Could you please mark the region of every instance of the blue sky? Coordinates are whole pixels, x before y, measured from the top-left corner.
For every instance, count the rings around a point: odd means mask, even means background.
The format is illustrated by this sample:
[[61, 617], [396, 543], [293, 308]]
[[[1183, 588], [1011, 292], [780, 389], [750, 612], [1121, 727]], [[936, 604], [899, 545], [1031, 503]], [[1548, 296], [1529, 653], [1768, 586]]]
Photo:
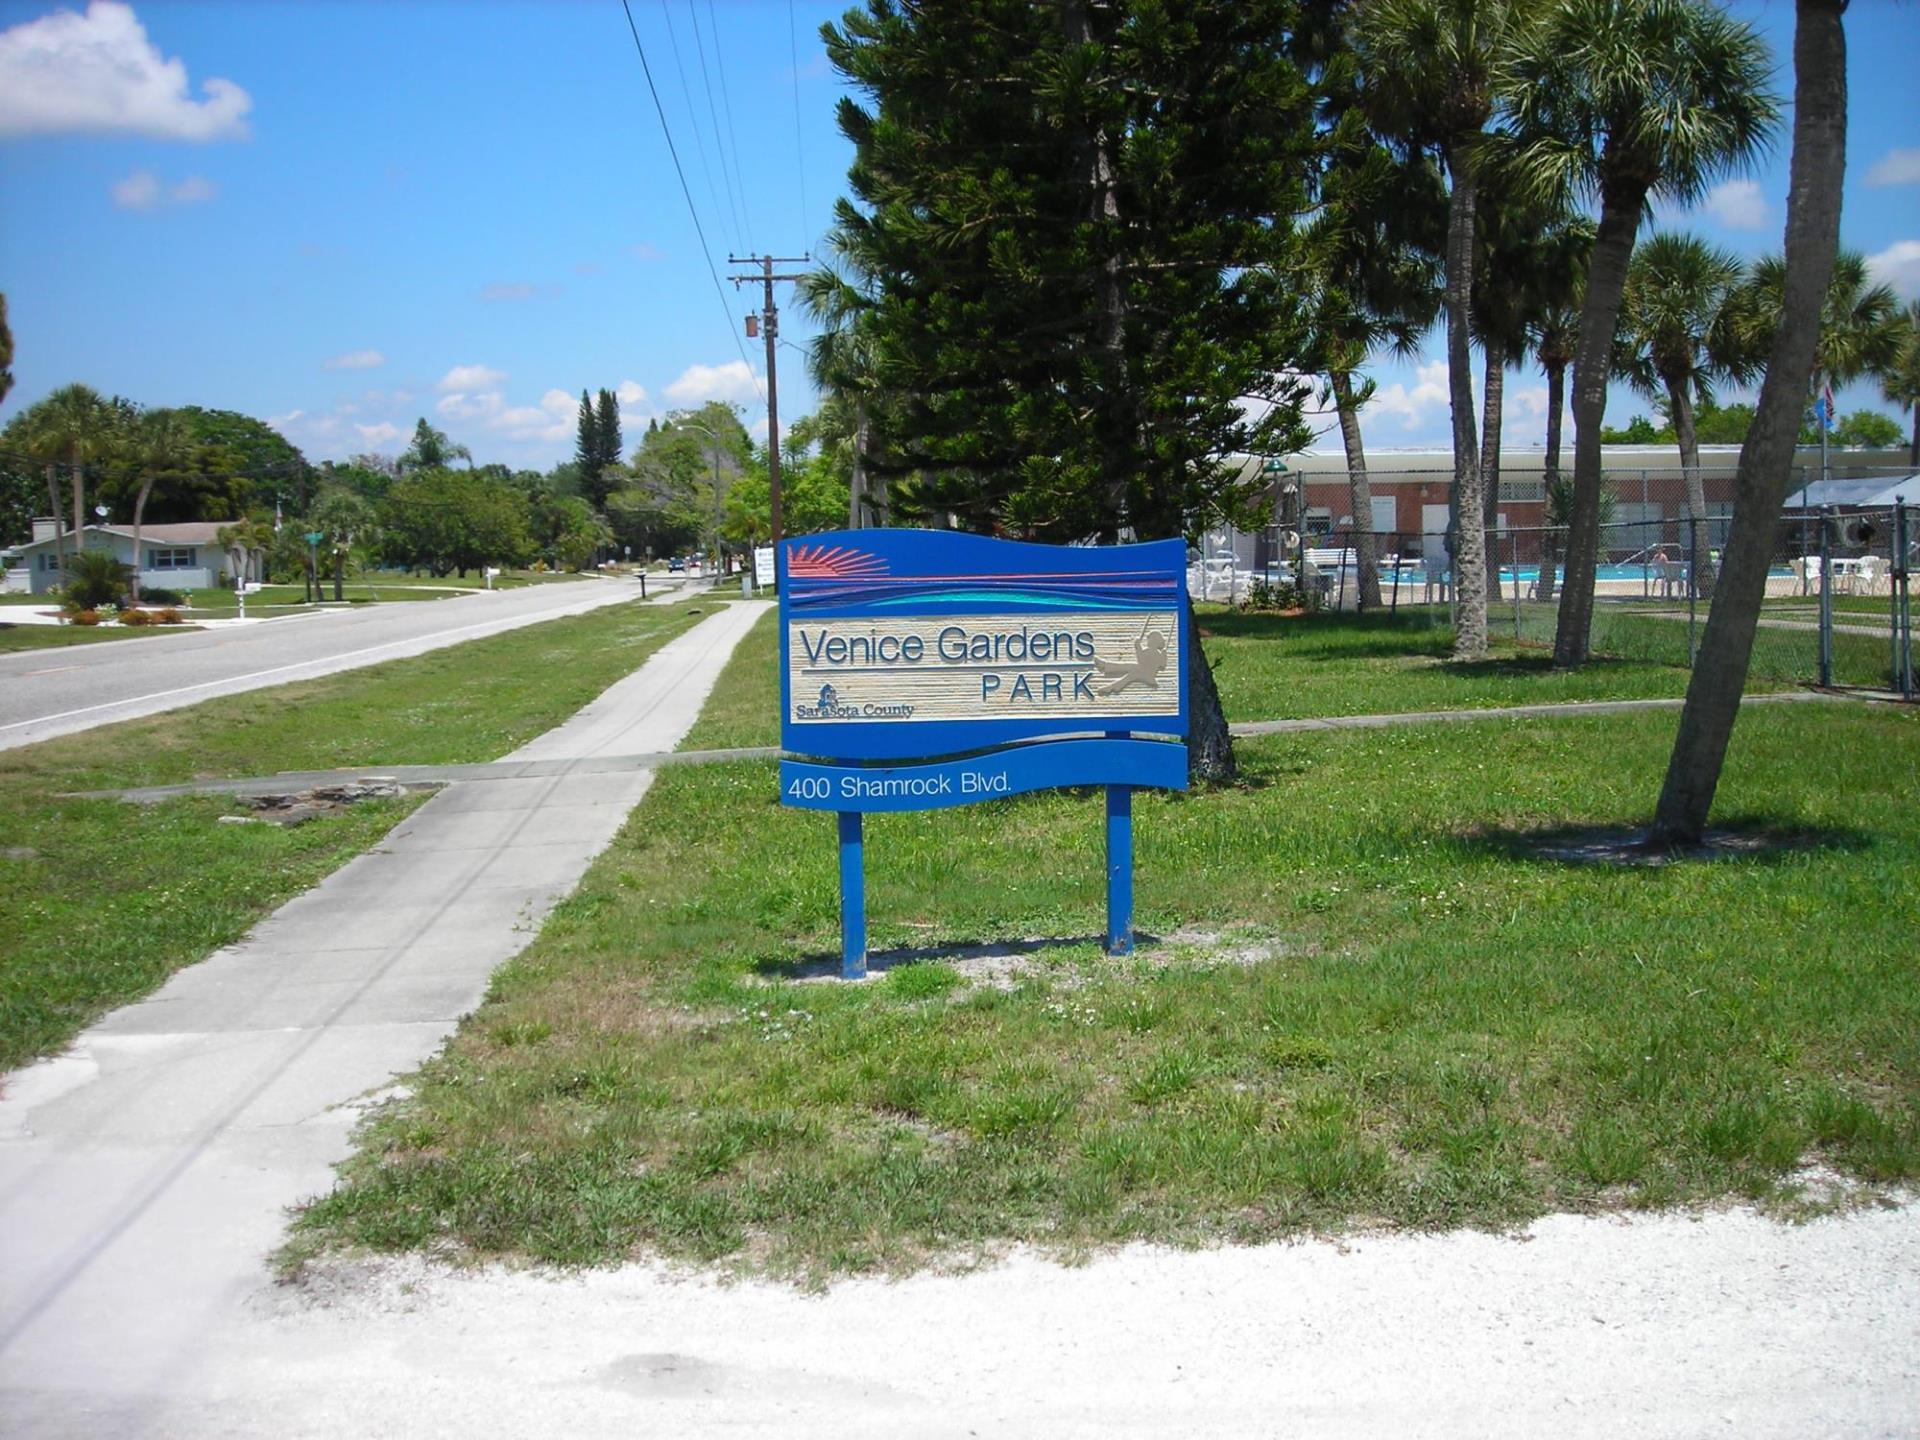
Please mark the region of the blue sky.
[[[428, 415], [485, 459], [544, 466], [568, 455], [580, 388], [618, 387], [630, 435], [651, 416], [716, 397], [740, 402], [763, 433], [760, 344], [739, 333], [749, 294], [716, 294], [617, 0], [165, 4], [63, 6], [0, 0], [0, 287], [9, 293], [18, 383], [0, 418], [74, 378], [150, 404], [204, 403], [270, 418], [315, 459], [402, 448], [416, 416]], [[634, 15], [721, 275], [728, 250], [800, 254], [824, 231], [850, 155], [832, 120], [839, 89], [816, 34], [843, 6], [715, 0], [633, 0]], [[1920, 295], [1920, 116], [1912, 70], [1920, 6], [1856, 0], [1848, 15], [1853, 103], [1844, 236], [1908, 296]], [[1678, 221], [1745, 254], [1779, 247], [1787, 160], [1785, 138], [1761, 171]], [[1377, 366], [1381, 392], [1365, 418], [1372, 446], [1445, 444], [1445, 371], [1431, 362]], [[1510, 444], [1539, 442], [1545, 389], [1535, 372], [1509, 378]], [[1781, 0], [1741, 7], [1774, 41], [1784, 93], [1793, 8]], [[812, 403], [798, 352], [781, 350], [782, 415], [790, 422]], [[1621, 391], [1608, 410], [1620, 422], [1643, 403]], [[805, 321], [788, 309], [783, 338], [804, 345]], [[1842, 410], [1878, 403], [1864, 385], [1841, 397]]]

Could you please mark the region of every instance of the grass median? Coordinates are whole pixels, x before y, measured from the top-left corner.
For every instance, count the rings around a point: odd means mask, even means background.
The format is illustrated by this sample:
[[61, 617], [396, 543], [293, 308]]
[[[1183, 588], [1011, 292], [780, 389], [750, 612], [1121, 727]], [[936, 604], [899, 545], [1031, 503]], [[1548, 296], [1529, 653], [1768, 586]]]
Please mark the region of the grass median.
[[181, 799], [149, 806], [74, 797], [77, 792], [309, 769], [482, 761], [501, 756], [565, 720], [691, 623], [701, 605], [670, 607], [623, 605], [535, 625], [408, 659], [245, 694], [0, 753], [0, 808], [10, 819], [6, 846], [0, 848], [0, 912], [8, 916], [8, 942], [0, 957], [0, 1070], [54, 1049], [101, 1012], [143, 995], [180, 967], [239, 937], [259, 918], [371, 845], [418, 800], [373, 801], [293, 829], [217, 823], [237, 806], [221, 797]]
[[[1750, 1198], [1805, 1205], [1814, 1173], [1874, 1188], [1920, 1171], [1920, 901], [1909, 880], [1920, 860], [1920, 714], [1839, 704], [1756, 708], [1741, 718], [1718, 812], [1749, 832], [1793, 840], [1769, 854], [1635, 870], [1567, 865], [1529, 849], [1543, 829], [1643, 821], [1665, 765], [1674, 717], [1644, 714], [1273, 736], [1239, 744], [1247, 783], [1229, 790], [1136, 798], [1138, 956], [1110, 961], [1095, 948], [1104, 903], [1098, 795], [1041, 794], [932, 814], [870, 816], [866, 849], [872, 941], [886, 968], [865, 985], [814, 978], [837, 954], [836, 852], [829, 818], [779, 807], [770, 762], [665, 769], [631, 823], [403, 1100], [375, 1117], [337, 1187], [298, 1222], [290, 1265], [328, 1245], [602, 1264], [649, 1253], [807, 1279], [966, 1262], [1021, 1241], [1070, 1257], [1118, 1241], [1253, 1241], [1314, 1229], [1515, 1224], [1543, 1212]], [[773, 714], [770, 625], [743, 644], [691, 746], [764, 740], [753, 718]], [[1240, 694], [1300, 695], [1325, 660], [1287, 644], [1240, 655]]]

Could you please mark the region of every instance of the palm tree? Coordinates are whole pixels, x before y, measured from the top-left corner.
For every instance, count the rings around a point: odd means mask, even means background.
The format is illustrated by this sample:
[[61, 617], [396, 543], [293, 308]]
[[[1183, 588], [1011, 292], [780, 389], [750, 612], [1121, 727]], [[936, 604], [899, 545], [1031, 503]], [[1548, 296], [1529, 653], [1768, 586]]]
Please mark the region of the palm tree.
[[[1377, 0], [1360, 11], [1354, 37], [1363, 75], [1363, 102], [1377, 131], [1413, 148], [1437, 150], [1448, 172], [1450, 185], [1444, 273], [1456, 512], [1475, 516], [1482, 512], [1469, 335], [1480, 151], [1514, 51], [1530, 27], [1534, 7], [1523, 0]], [[1454, 655], [1463, 659], [1484, 657], [1487, 647], [1484, 533], [1471, 523], [1452, 538], [1458, 602]]]
[[[1711, 404], [1716, 380], [1748, 381], [1754, 372], [1750, 349], [1737, 343], [1731, 332], [1743, 267], [1738, 257], [1691, 234], [1668, 233], [1653, 236], [1635, 250], [1629, 265], [1619, 318], [1614, 360], [1616, 371], [1650, 399], [1665, 398], [1680, 450], [1689, 516], [1696, 521], [1707, 515], [1693, 402]], [[1702, 595], [1711, 595], [1713, 576], [1704, 556], [1696, 556], [1692, 572]]]
[[1584, 216], [1568, 222], [1568, 247], [1562, 258], [1565, 268], [1540, 285], [1529, 317], [1528, 342], [1548, 381], [1548, 394], [1542, 492], [1549, 502], [1548, 529], [1542, 540], [1539, 575], [1539, 599], [1552, 600], [1556, 588], [1558, 528], [1567, 522], [1550, 513], [1554, 495], [1565, 490], [1565, 517], [1571, 514], [1571, 481], [1564, 481], [1561, 469], [1562, 433], [1568, 370], [1574, 358], [1588, 261], [1594, 237], [1594, 226]]
[[136, 603], [140, 599], [141, 548], [144, 511], [153, 485], [162, 473], [177, 470], [188, 464], [199, 446], [190, 426], [178, 412], [170, 409], [157, 409], [140, 415], [123, 442], [122, 456], [135, 466], [141, 477], [132, 514], [132, 536], [133, 560], [130, 585], [132, 598]]
[[44, 463], [55, 528], [55, 552], [61, 552], [61, 508], [57, 468], [64, 463], [68, 470], [73, 520], [74, 548], [79, 549], [85, 525], [85, 465], [110, 449], [114, 441], [117, 415], [113, 407], [88, 385], [73, 383], [52, 392], [20, 415], [19, 439], [27, 453]]
[[[824, 393], [821, 422], [838, 421], [834, 429], [846, 428], [850, 443], [849, 529], [887, 524], [889, 505], [884, 481], [874, 482], [867, 472], [871, 453], [871, 409], [879, 397], [874, 349], [867, 320], [872, 304], [870, 281], [860, 266], [858, 255], [844, 226], [837, 226], [827, 241], [842, 263], [840, 269], [829, 265], [806, 273], [796, 286], [801, 307], [823, 327], [812, 342], [807, 359], [809, 374]], [[843, 411], [838, 417], [823, 413], [829, 410]]]
[[1363, 611], [1381, 608], [1372, 498], [1359, 413], [1374, 389], [1370, 379], [1356, 386], [1355, 371], [1377, 350], [1410, 357], [1439, 309], [1440, 253], [1444, 240], [1445, 192], [1436, 166], [1422, 154], [1399, 160], [1368, 131], [1358, 110], [1339, 114], [1328, 134], [1327, 163], [1320, 176], [1319, 209], [1305, 230], [1300, 282], [1310, 295], [1307, 323], [1317, 369], [1325, 375], [1338, 420], [1347, 463], [1357, 570], [1357, 605]]
[[1912, 426], [1909, 464], [1920, 468], [1920, 300], [1909, 305], [1902, 317], [1899, 348], [1892, 362], [1881, 371], [1883, 396], [1891, 403], [1910, 413]]
[[[1523, 360], [1536, 318], [1559, 306], [1577, 289], [1593, 239], [1591, 223], [1554, 208], [1524, 201], [1501, 185], [1497, 165], [1482, 188], [1482, 231], [1475, 271], [1473, 331], [1483, 351], [1482, 500], [1481, 522], [1489, 535], [1495, 531], [1498, 514], [1505, 369]], [[1491, 600], [1500, 597], [1498, 558], [1487, 567], [1487, 594]]]
[[1715, 604], [1711, 609], [1655, 814], [1654, 839], [1660, 842], [1697, 842], [1704, 831], [1740, 703], [1772, 555], [1777, 517], [1791, 481], [1795, 439], [1819, 340], [1820, 314], [1838, 246], [1847, 114], [1846, 46], [1841, 16], [1847, 0], [1798, 0], [1794, 50], [1795, 80], [1794, 123], [1781, 317], [1736, 478], [1736, 502]]
[[[1844, 248], [1836, 256], [1820, 312], [1812, 385], [1816, 395], [1826, 383], [1841, 387], [1869, 374], [1881, 374], [1898, 359], [1904, 317], [1896, 294], [1889, 285], [1872, 285], [1864, 255]], [[1770, 351], [1785, 303], [1786, 264], [1781, 255], [1768, 255], [1754, 262], [1748, 278], [1734, 299], [1730, 321], [1740, 343], [1756, 360]]]
[[1691, 203], [1718, 179], [1747, 167], [1767, 143], [1778, 117], [1779, 103], [1769, 87], [1770, 55], [1757, 31], [1702, 0], [1560, 0], [1522, 40], [1509, 77], [1510, 110], [1507, 127], [1521, 184], [1544, 196], [1576, 195], [1599, 200], [1599, 218], [1589, 266], [1573, 374], [1575, 427], [1574, 506], [1555, 649], [1556, 666], [1575, 667], [1587, 659], [1599, 534], [1595, 518], [1602, 479], [1600, 442], [1615, 331], [1630, 255], [1650, 196]]

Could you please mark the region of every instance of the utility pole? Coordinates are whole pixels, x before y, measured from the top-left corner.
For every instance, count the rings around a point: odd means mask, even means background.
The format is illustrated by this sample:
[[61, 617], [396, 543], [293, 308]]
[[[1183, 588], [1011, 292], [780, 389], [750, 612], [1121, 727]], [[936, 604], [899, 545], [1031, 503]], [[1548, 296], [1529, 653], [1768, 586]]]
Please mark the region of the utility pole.
[[727, 277], [737, 286], [758, 281], [764, 288], [764, 307], [759, 317], [749, 316], [747, 320], [747, 336], [754, 335], [756, 317], [765, 340], [769, 437], [769, 463], [771, 538], [776, 551], [782, 537], [782, 499], [778, 435], [776, 350], [778, 333], [778, 311], [774, 301], [773, 287], [776, 282], [792, 282], [805, 278], [799, 274], [774, 274], [774, 265], [782, 263], [810, 264], [810, 254], [799, 257], [736, 257], [729, 253], [728, 264], [738, 266], [759, 266], [761, 274], [735, 275]]

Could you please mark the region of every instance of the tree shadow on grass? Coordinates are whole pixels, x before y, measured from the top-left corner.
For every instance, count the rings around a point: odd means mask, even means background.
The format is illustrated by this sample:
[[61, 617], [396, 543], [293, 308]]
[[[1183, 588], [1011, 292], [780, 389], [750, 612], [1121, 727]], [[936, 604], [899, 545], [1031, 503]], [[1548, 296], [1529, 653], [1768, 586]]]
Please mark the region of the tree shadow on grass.
[[[1443, 674], [1461, 679], [1520, 679], [1539, 680], [1553, 673], [1553, 658], [1550, 652], [1543, 650], [1538, 652], [1468, 661], [1448, 661], [1440, 668]], [[1616, 657], [1593, 656], [1583, 663], [1579, 673], [1586, 675], [1645, 668], [1649, 661]]]
[[1466, 850], [1509, 860], [1552, 862], [1576, 868], [1659, 868], [1678, 863], [1744, 860], [1774, 863], [1793, 855], [1819, 850], [1862, 851], [1875, 844], [1871, 834], [1850, 827], [1791, 825], [1761, 816], [1737, 817], [1710, 829], [1698, 844], [1680, 845], [1656, 839], [1649, 826], [1607, 825], [1567, 825], [1529, 829], [1489, 827], [1460, 838]]
[[[1014, 940], [964, 940], [941, 944], [871, 951], [867, 958], [868, 978], [884, 976], [890, 971], [923, 962], [943, 962], [967, 974], [1023, 971], [1039, 967], [1026, 962], [1049, 951], [1099, 950], [1105, 939], [1100, 934], [1030, 937]], [[767, 980], [808, 981], [839, 978], [841, 971], [840, 955], [815, 953], [794, 958], [762, 957], [751, 963], [754, 975]], [[1159, 936], [1136, 930], [1134, 937], [1136, 949], [1159, 944]]]

